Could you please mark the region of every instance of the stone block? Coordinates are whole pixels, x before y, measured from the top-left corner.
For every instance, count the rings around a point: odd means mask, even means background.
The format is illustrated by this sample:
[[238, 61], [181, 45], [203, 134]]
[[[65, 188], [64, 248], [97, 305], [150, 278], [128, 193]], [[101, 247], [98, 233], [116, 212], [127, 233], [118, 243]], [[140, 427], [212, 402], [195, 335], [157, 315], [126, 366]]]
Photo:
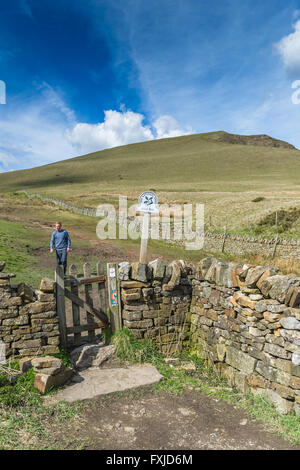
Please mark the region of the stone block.
[[141, 298], [141, 290], [139, 289], [133, 289], [123, 290], [122, 288], [122, 299], [124, 303], [125, 303], [138, 300]]
[[143, 318], [147, 319], [149, 318], [153, 318], [151, 319], [159, 317], [160, 313], [163, 317], [163, 315], [160, 310], [150, 310], [148, 311], [143, 311]]
[[249, 270], [247, 272], [245, 280], [245, 285], [250, 288], [255, 288], [256, 286], [257, 281], [259, 280], [266, 270], [268, 268], [261, 266], [256, 266], [258, 267], [249, 268]]
[[22, 305], [22, 298], [19, 296], [12, 296], [14, 297], [4, 299], [0, 299], [0, 309], [4, 308], [9, 307], [19, 306]]
[[52, 345], [59, 346], [60, 342], [60, 340], [59, 336], [54, 336], [52, 337], [48, 337], [47, 340], [48, 345]]
[[55, 281], [48, 278], [42, 278], [40, 284], [40, 288], [39, 290], [46, 293], [53, 293], [55, 290]]
[[282, 384], [274, 383], [272, 383], [272, 389], [274, 390], [283, 398], [290, 400], [294, 399], [295, 394], [294, 393], [292, 389]]
[[154, 280], [162, 280], [164, 277], [166, 268], [164, 263], [161, 259], [157, 259], [148, 263], [152, 271], [152, 276]]
[[250, 300], [250, 298], [249, 297], [244, 295], [239, 295], [236, 300], [238, 304], [242, 306], [242, 307], [246, 307], [252, 309], [252, 310], [255, 309], [256, 303], [255, 301]]
[[42, 346], [42, 350], [43, 354], [55, 354], [59, 353], [59, 347], [55, 345], [44, 345], [46, 346]]
[[20, 313], [25, 314], [30, 313], [28, 314], [33, 314], [45, 312], [50, 311], [56, 311], [56, 302], [45, 302], [35, 301], [37, 302], [29, 303], [21, 308], [20, 306]]
[[211, 257], [206, 257], [208, 258], [203, 258], [198, 264], [198, 271], [199, 275], [201, 272], [201, 278], [204, 279], [208, 271], [212, 264], [214, 264], [218, 261], [215, 258]]
[[139, 288], [150, 287], [150, 284], [145, 282], [135, 281], [130, 280], [128, 281], [122, 281], [120, 284], [123, 290], [124, 289], [130, 289]]
[[291, 330], [300, 330], [300, 321], [299, 321], [294, 317], [284, 317], [279, 320], [279, 321], [283, 328]]
[[300, 349], [298, 350], [294, 352], [293, 351], [292, 358], [292, 363], [297, 366], [300, 366]]
[[35, 378], [34, 385], [42, 394], [45, 394], [47, 390], [54, 386], [59, 386], [65, 384], [71, 377], [73, 373], [72, 369], [66, 368], [64, 368], [64, 369], [55, 375], [48, 375], [40, 373], [37, 374]]
[[20, 371], [23, 373], [27, 372], [32, 366], [32, 357], [24, 357], [20, 359], [19, 362]]
[[38, 347], [42, 345], [42, 340], [40, 339], [36, 339], [32, 340], [22, 340], [15, 342], [12, 343], [12, 348], [20, 349], [27, 348], [33, 348]]
[[217, 356], [219, 361], [222, 362], [224, 361], [226, 353], [226, 348], [225, 344], [218, 343], [216, 346], [217, 352]]
[[131, 275], [132, 279], [137, 281], [146, 282], [150, 279], [151, 273], [149, 269], [147, 264], [143, 264], [138, 262], [135, 262], [131, 264]]
[[282, 304], [268, 304], [268, 301], [267, 304], [267, 311], [268, 311], [274, 314], [281, 313], [283, 313], [286, 309], [286, 305]]
[[125, 320], [132, 321], [141, 320], [142, 318], [142, 312], [134, 311], [123, 311], [122, 314], [122, 318]]
[[287, 400], [281, 397], [276, 391], [268, 389], [260, 391], [259, 390], [259, 394], [262, 394], [266, 396], [269, 401], [273, 404], [279, 413], [284, 414], [284, 415], [292, 412], [293, 408], [294, 405], [292, 401]]
[[5, 326], [16, 326], [25, 325], [29, 323], [29, 319], [28, 315], [20, 315], [20, 316], [13, 318], [4, 319], [2, 322], [2, 325]]
[[10, 307], [8, 308], [0, 308], [0, 320], [2, 320], [8, 318], [13, 318], [18, 316], [18, 308], [16, 307]]
[[119, 280], [122, 281], [127, 281], [131, 278], [130, 277], [131, 266], [129, 262], [122, 262], [118, 264]]
[[289, 359], [290, 357], [290, 353], [284, 349], [284, 348], [277, 345], [276, 344], [266, 343], [264, 347], [264, 351], [274, 356], [279, 357], [283, 359]]
[[299, 306], [300, 304], [300, 287], [294, 287], [292, 291], [292, 293], [290, 297], [289, 303], [288, 303], [290, 307], [294, 308]]
[[256, 389], [257, 388], [268, 388], [269, 386], [269, 382], [264, 378], [260, 375], [258, 373], [254, 372], [249, 376], [247, 378], [248, 384], [252, 387]]
[[153, 326], [153, 320], [151, 319], [143, 319], [145, 320], [135, 321], [130, 321], [124, 320], [124, 326], [128, 327], [129, 328], [149, 328]]
[[36, 291], [37, 298], [39, 302], [54, 302], [55, 300], [55, 295], [52, 293], [45, 293], [39, 290]]
[[278, 268], [271, 266], [267, 267], [266, 268], [266, 269], [262, 275], [260, 277], [256, 283], [256, 286], [260, 291], [261, 289], [262, 284], [268, 277], [273, 276], [278, 272]]
[[217, 285], [222, 286], [228, 286], [228, 269], [229, 267], [227, 263], [222, 262], [218, 262], [215, 267], [215, 281]]
[[31, 302], [34, 300], [35, 296], [34, 290], [29, 286], [24, 283], [20, 283], [18, 286], [17, 290], [18, 294], [22, 299], [22, 300], [27, 302]]
[[281, 319], [283, 315], [278, 313], [272, 313], [268, 311], [265, 311], [263, 314], [264, 319], [268, 322], [273, 323], [277, 322]]
[[268, 380], [275, 381], [277, 376], [277, 370], [273, 367], [270, 366], [259, 360], [256, 365], [255, 370], [265, 378]]
[[237, 349], [227, 345], [225, 362], [231, 366], [247, 374], [249, 374], [253, 372], [257, 361], [256, 359], [248, 355]]
[[300, 377], [297, 377], [293, 376], [290, 378], [289, 385], [290, 387], [294, 389], [300, 390]]

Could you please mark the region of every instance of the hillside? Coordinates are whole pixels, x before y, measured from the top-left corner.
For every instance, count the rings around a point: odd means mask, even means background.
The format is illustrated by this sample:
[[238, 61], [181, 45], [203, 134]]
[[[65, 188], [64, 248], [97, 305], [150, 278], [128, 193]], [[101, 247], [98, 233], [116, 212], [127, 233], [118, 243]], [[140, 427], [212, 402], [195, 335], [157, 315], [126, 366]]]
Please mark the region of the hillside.
[[151, 141], [109, 149], [35, 168], [0, 174], [0, 191], [4, 192], [24, 189], [57, 195], [57, 197], [70, 198], [75, 196], [103, 192], [111, 192], [120, 193], [137, 192], [146, 188], [152, 188], [160, 192], [221, 191], [241, 191], [250, 190], [299, 188], [300, 160], [300, 152], [288, 143], [265, 136], [239, 136], [222, 132], [199, 134]]

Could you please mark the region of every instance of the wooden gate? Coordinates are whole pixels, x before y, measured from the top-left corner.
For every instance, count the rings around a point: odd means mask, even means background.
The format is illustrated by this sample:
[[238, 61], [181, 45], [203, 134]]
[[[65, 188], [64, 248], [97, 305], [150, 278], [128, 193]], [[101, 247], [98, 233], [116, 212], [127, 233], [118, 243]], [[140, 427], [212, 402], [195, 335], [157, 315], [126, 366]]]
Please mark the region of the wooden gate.
[[[60, 336], [60, 342], [62, 347], [67, 348], [71, 342], [76, 346], [80, 345], [87, 342], [94, 342], [96, 338], [95, 331], [105, 328], [111, 325], [113, 330], [121, 328], [120, 315], [120, 298], [119, 285], [117, 275], [118, 272], [117, 265], [111, 264], [107, 265], [108, 276], [104, 274], [104, 266], [100, 260], [96, 266], [96, 273], [91, 273], [91, 265], [86, 262], [83, 266], [83, 275], [78, 274], [77, 268], [74, 264], [69, 267], [69, 276], [64, 276], [63, 270], [62, 266], [57, 266], [55, 273], [57, 308], [57, 313], [59, 318]], [[115, 277], [115, 293], [113, 304], [111, 300], [111, 291], [112, 280], [109, 273], [113, 273], [112, 269], [114, 269]], [[68, 301], [68, 308], [66, 308], [66, 298]], [[96, 284], [96, 289], [92, 286]]]

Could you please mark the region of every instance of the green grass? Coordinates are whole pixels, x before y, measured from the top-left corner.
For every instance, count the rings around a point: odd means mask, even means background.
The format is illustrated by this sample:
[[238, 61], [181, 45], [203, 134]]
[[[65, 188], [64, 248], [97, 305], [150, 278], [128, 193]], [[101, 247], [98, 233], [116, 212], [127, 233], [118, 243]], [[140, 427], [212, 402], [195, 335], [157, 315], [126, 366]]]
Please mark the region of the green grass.
[[34, 250], [39, 247], [42, 243], [46, 243], [46, 239], [33, 228], [26, 228], [20, 223], [8, 221], [0, 219], [0, 260], [6, 261], [6, 271], [12, 272], [17, 274], [16, 278], [11, 281], [14, 283], [25, 282], [36, 287], [39, 285], [40, 280], [43, 275], [49, 274], [49, 270], [45, 271], [40, 267], [34, 254]]
[[[76, 403], [72, 404], [63, 402], [50, 406], [47, 405], [40, 393], [34, 386], [35, 372], [31, 369], [23, 374], [14, 382], [10, 382], [8, 373], [4, 373], [3, 368], [0, 377], [0, 450], [53, 449], [62, 449], [66, 448], [79, 449], [85, 446], [85, 441], [75, 432], [68, 432], [68, 428], [72, 431], [81, 421], [80, 415], [85, 406], [81, 403]], [[60, 355], [54, 355], [60, 357], [64, 362], [68, 362], [68, 358], [65, 351], [61, 351]], [[18, 369], [18, 360], [6, 365], [12, 368]]]

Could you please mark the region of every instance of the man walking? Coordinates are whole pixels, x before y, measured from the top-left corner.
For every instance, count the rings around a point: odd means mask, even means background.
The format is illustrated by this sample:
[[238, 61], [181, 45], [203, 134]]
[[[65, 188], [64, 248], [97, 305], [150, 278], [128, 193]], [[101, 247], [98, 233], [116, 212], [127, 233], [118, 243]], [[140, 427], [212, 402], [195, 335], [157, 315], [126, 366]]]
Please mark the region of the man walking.
[[53, 253], [55, 246], [57, 265], [63, 265], [64, 270], [64, 274], [66, 274], [67, 260], [67, 254], [71, 249], [71, 240], [69, 235], [67, 231], [62, 228], [61, 222], [56, 222], [55, 226], [56, 230], [52, 234], [50, 245], [50, 252]]

